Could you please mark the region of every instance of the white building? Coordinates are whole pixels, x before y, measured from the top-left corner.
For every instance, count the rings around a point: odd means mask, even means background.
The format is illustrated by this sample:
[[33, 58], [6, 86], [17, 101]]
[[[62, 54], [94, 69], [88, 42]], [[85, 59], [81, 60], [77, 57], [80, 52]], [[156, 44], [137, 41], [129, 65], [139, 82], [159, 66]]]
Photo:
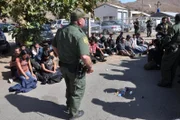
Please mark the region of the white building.
[[128, 10], [126, 8], [119, 6], [108, 3], [105, 3], [101, 5], [96, 8], [95, 7], [94, 14], [95, 12], [95, 17], [98, 17], [101, 21], [112, 20], [118, 20], [116, 19], [121, 20], [126, 20], [128, 17]]
[[96, 17], [98, 17], [101, 21], [112, 20], [121, 20], [125, 23], [130, 23], [137, 18], [140, 18], [144, 20], [148, 17], [150, 17], [150, 15], [144, 12], [139, 11], [129, 10], [127, 8], [121, 7], [121, 6], [108, 3], [105, 3], [99, 6], [94, 10], [95, 16]]

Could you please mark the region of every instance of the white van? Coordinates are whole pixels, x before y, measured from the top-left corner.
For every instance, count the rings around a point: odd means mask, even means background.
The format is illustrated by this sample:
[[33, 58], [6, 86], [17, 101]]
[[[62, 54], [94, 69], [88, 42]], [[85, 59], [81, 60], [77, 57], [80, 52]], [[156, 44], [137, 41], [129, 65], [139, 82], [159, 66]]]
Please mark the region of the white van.
[[58, 29], [63, 27], [69, 25], [70, 22], [65, 19], [60, 19], [53, 21], [51, 24], [51, 28], [54, 29]]

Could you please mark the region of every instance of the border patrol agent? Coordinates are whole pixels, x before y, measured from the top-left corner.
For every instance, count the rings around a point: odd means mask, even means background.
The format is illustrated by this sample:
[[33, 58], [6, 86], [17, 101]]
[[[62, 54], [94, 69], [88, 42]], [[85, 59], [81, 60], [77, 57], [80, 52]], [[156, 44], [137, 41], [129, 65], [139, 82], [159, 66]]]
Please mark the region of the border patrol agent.
[[158, 85], [158, 86], [162, 87], [166, 87], [168, 88], [172, 87], [172, 82], [175, 76], [176, 70], [176, 69], [178, 65], [180, 54], [180, 14], [177, 14], [175, 17], [175, 25], [172, 26], [172, 29], [169, 34], [171, 39], [169, 43], [164, 47], [165, 51], [162, 59], [161, 67], [161, 71], [162, 79]]
[[[66, 92], [66, 96], [67, 100], [66, 103], [68, 112], [71, 120], [74, 119], [81, 117], [84, 113], [84, 111], [83, 110], [79, 110], [80, 104], [84, 94], [85, 90], [85, 83], [86, 85], [85, 76], [86, 72], [88, 73], [92, 73], [93, 71], [92, 66], [91, 59], [89, 55], [89, 44], [87, 36], [85, 34], [81, 28], [85, 25], [85, 17], [88, 17], [82, 9], [78, 8], [76, 8], [71, 14], [71, 21], [70, 25], [57, 31], [55, 38], [52, 43], [54, 51], [58, 55], [59, 59], [59, 65], [60, 63], [62, 73], [65, 80], [66, 86], [67, 87]], [[83, 70], [79, 64], [82, 63], [86, 66], [86, 70], [83, 75], [82, 73], [79, 77], [79, 69]]]
[[151, 18], [148, 18], [150, 19], [146, 22], [147, 26], [146, 25], [147, 29], [147, 37], [151, 37], [152, 32], [152, 28], [153, 24]]
[[135, 31], [134, 30], [135, 34], [136, 34], [140, 32], [139, 30], [140, 28], [138, 18], [135, 19], [137, 20], [133, 23], [134, 25], [134, 29]]
[[159, 32], [157, 33], [162, 35], [165, 36], [169, 33], [168, 32], [169, 27], [172, 27], [168, 25], [170, 24], [167, 23], [167, 17], [163, 17], [162, 20], [163, 21], [159, 24], [158, 25], [156, 28], [156, 31]]

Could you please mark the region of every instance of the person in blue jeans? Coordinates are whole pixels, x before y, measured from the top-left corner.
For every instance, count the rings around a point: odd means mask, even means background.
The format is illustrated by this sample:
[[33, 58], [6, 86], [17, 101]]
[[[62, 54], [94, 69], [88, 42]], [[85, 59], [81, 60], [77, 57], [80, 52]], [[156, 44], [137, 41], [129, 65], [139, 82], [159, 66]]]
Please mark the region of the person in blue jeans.
[[29, 57], [29, 55], [27, 51], [26, 50], [22, 50], [19, 57], [16, 58], [16, 63], [17, 67], [18, 77], [20, 79], [21, 83], [14, 86], [9, 89], [10, 92], [15, 92], [13, 91], [20, 92], [28, 92], [33, 89], [36, 88], [37, 80], [36, 76], [33, 72], [31, 64]]

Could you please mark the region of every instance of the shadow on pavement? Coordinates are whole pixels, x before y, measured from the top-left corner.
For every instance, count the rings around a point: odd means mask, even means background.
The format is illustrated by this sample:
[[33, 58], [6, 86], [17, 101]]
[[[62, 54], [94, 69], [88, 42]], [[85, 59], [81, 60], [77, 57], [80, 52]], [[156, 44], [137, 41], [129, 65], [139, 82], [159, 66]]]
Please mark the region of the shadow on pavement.
[[10, 95], [5, 96], [5, 97], [13, 106], [17, 107], [18, 110], [23, 113], [37, 112], [45, 114], [51, 116], [63, 119], [67, 119], [68, 116], [62, 111], [66, 108], [65, 107], [64, 105], [59, 105], [53, 102], [49, 101], [41, 100], [37, 98], [34, 98], [21, 95], [10, 94]]
[[9, 61], [1, 61], [0, 59], [0, 63], [1, 65], [4, 64], [9, 64]]
[[11, 78], [11, 71], [6, 71], [8, 72], [2, 72], [3, 81], [4, 80], [9, 80], [7, 79]]
[[[99, 74], [105, 78], [104, 80], [109, 80], [113, 82], [114, 80], [121, 81], [125, 81], [130, 82], [136, 86], [134, 88], [130, 87], [128, 88], [133, 92], [132, 94], [128, 93], [125, 94], [124, 98], [130, 100], [130, 102], [124, 102], [120, 96], [119, 98], [119, 102], [107, 102], [100, 99], [102, 98], [94, 98], [91, 102], [95, 104], [102, 107], [103, 110], [111, 114], [119, 117], [123, 117], [131, 119], [136, 119], [157, 120], [172, 120], [180, 118], [180, 85], [175, 81], [174, 80], [174, 85], [172, 89], [162, 88], [158, 87], [157, 84], [161, 77], [160, 75], [160, 71], [155, 70], [153, 71], [146, 71], [142, 68], [146, 62], [146, 58], [141, 58], [141, 59], [129, 61], [128, 60], [122, 61], [121, 60], [119, 65], [115, 64], [109, 64], [115, 67], [112, 69], [113, 73], [114, 74], [104, 73]], [[103, 92], [110, 93], [115, 93], [117, 89], [111, 88], [106, 88]], [[120, 70], [117, 68], [122, 67], [127, 68], [124, 70]], [[118, 69], [113, 69], [116, 68]], [[129, 86], [124, 86], [127, 87]]]

